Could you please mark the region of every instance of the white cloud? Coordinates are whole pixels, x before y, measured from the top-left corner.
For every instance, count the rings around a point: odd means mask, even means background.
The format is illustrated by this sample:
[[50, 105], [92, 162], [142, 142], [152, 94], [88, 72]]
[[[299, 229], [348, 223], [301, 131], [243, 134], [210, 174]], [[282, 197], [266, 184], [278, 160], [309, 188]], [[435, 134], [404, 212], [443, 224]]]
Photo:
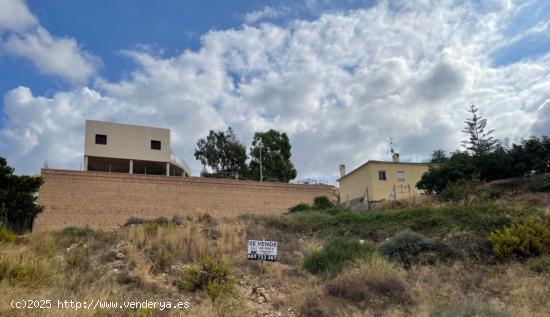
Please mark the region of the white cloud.
[[46, 74], [59, 76], [71, 82], [78, 83], [83, 83], [94, 74], [99, 61], [96, 57], [82, 50], [74, 39], [70, 38], [56, 38], [51, 36], [47, 30], [41, 27], [37, 27], [34, 31], [19, 35], [12, 35], [2, 44], [2, 48], [7, 54], [28, 59], [37, 67], [39, 71]]
[[265, 6], [262, 10], [259, 10], [250, 12], [245, 15], [245, 22], [250, 24], [255, 23], [261, 20], [271, 19], [275, 19], [280, 17], [289, 13], [289, 8], [285, 7], [275, 8], [269, 6]]
[[388, 138], [392, 136], [404, 160], [427, 159], [434, 149], [454, 150], [460, 146], [461, 132], [468, 104], [477, 103], [499, 138], [510, 137], [513, 141], [536, 132], [544, 133], [548, 115], [547, 106], [542, 106], [550, 97], [550, 54], [496, 68], [492, 66], [490, 54], [505, 38], [502, 31], [517, 8], [505, 1], [496, 9], [476, 11], [469, 5], [425, 1], [420, 9], [406, 4], [395, 12], [385, 1], [367, 10], [325, 14], [313, 21], [296, 21], [283, 28], [270, 24], [207, 33], [201, 38], [201, 49], [167, 57], [159, 57], [143, 51], [125, 51], [139, 65], [128, 78], [117, 82], [98, 81], [96, 90], [87, 88], [58, 93], [50, 98], [33, 96], [27, 88], [18, 88], [6, 94], [4, 102], [7, 119], [1, 134], [0, 149], [21, 172], [36, 172], [46, 158], [51, 167], [78, 167], [82, 153], [83, 119], [92, 118], [172, 128], [175, 151], [189, 161], [196, 174], [201, 167], [193, 159], [193, 150], [197, 138], [205, 135], [209, 129], [223, 129], [230, 124], [248, 145], [255, 130], [275, 128], [289, 133], [299, 177], [336, 177], [338, 164], [345, 163], [349, 170], [369, 159], [389, 159]]
[[40, 26], [36, 17], [31, 14], [24, 0], [0, 0], [0, 36], [3, 30], [8, 32], [9, 36], [4, 41], [0, 40], [0, 52], [13, 56], [27, 59], [42, 73], [60, 77], [71, 83], [82, 84], [95, 74], [97, 68], [100, 64], [100, 59], [92, 54], [83, 50], [74, 38], [53, 36], [44, 28]]
[[26, 5], [25, 0], [0, 0], [0, 35], [5, 31], [9, 31], [20, 32], [25, 30], [38, 24], [36, 17], [29, 11]]

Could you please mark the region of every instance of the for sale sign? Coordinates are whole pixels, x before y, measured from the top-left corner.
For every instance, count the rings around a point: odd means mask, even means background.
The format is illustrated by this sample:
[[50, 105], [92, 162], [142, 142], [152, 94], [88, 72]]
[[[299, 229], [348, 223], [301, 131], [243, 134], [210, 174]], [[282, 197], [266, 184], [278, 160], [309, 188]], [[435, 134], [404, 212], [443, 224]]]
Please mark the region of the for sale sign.
[[248, 240], [248, 245], [247, 260], [259, 260], [272, 261], [276, 261], [277, 255], [277, 250], [278, 242], [274, 241]]

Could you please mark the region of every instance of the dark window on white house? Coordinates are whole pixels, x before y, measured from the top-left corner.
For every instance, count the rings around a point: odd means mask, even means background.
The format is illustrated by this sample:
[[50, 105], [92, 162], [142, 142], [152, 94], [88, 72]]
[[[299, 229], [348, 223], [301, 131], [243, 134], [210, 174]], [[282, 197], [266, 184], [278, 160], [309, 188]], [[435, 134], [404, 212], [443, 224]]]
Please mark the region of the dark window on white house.
[[151, 149], [156, 150], [161, 150], [161, 141], [155, 140], [151, 140]]
[[107, 137], [106, 135], [96, 134], [95, 137], [95, 144], [107, 145]]
[[388, 180], [387, 179], [386, 175], [386, 171], [384, 170], [379, 170], [378, 173], [379, 180], [384, 181]]

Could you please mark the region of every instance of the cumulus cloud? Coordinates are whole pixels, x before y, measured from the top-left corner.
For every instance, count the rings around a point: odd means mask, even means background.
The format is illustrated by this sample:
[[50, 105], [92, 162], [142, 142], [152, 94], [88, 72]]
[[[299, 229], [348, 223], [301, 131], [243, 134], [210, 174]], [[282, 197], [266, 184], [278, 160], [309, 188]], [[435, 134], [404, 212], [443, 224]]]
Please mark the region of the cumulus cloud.
[[6, 40], [0, 42], [0, 52], [13, 56], [27, 59], [42, 73], [57, 76], [71, 83], [82, 84], [95, 74], [97, 68], [100, 64], [100, 59], [92, 54], [83, 50], [74, 38], [53, 36], [44, 28], [40, 26], [36, 17], [31, 13], [23, 0], [0, 0], [0, 35], [3, 31], [8, 31], [9, 35]]
[[2, 48], [7, 54], [28, 59], [37, 67], [40, 72], [47, 74], [59, 76], [71, 82], [82, 83], [88, 78], [95, 73], [96, 67], [99, 61], [96, 57], [82, 50], [74, 39], [70, 38], [53, 38], [46, 29], [39, 27], [31, 32], [26, 33], [22, 35], [12, 35], [3, 43]]
[[21, 32], [25, 30], [38, 24], [36, 17], [29, 11], [26, 5], [25, 0], [0, 0], [0, 34], [5, 31]]
[[246, 14], [245, 17], [245, 22], [251, 24], [257, 22], [261, 20], [271, 19], [275, 19], [287, 14], [288, 14], [290, 9], [284, 6], [280, 8], [274, 8], [269, 6], [265, 6], [262, 10], [253, 11]]
[[531, 130], [544, 133], [549, 106], [542, 106], [550, 97], [550, 55], [545, 55], [498, 67], [492, 66], [490, 54], [504, 38], [502, 30], [517, 8], [507, 1], [494, 1], [504, 4], [477, 11], [468, 4], [461, 5], [426, 1], [423, 6], [412, 6], [405, 2], [396, 8], [383, 1], [369, 9], [324, 14], [312, 21], [296, 21], [282, 27], [271, 24], [246, 25], [239, 29], [212, 31], [202, 36], [200, 49], [162, 58], [145, 51], [124, 51], [138, 66], [128, 78], [114, 82], [99, 80], [96, 89], [85, 88], [56, 94], [50, 98], [35, 96], [26, 88], [18, 88], [7, 93], [4, 99], [6, 123], [1, 132], [0, 151], [7, 154], [20, 173], [37, 171], [43, 161], [47, 159], [51, 167], [78, 167], [82, 156], [84, 119], [91, 118], [171, 128], [175, 151], [188, 161], [197, 174], [201, 167], [192, 159], [195, 142], [210, 129], [223, 129], [230, 124], [245, 143], [249, 143], [254, 131], [275, 128], [289, 133], [293, 148], [293, 158], [301, 178], [323, 178], [334, 181], [339, 163], [345, 163], [350, 170], [369, 159], [389, 159], [388, 138], [392, 137], [404, 160], [426, 160], [434, 149], [455, 150], [460, 146], [461, 132], [468, 105], [476, 103], [499, 137], [510, 137], [513, 141], [530, 134]]

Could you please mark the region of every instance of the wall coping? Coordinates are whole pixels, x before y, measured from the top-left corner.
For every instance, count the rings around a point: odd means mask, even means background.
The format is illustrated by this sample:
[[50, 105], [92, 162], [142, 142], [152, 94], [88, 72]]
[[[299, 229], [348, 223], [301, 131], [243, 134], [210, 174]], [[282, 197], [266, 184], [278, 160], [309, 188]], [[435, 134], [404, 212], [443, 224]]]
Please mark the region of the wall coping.
[[267, 188], [279, 187], [290, 188], [297, 188], [301, 189], [308, 188], [316, 189], [323, 188], [337, 190], [335, 186], [324, 184], [299, 184], [272, 182], [264, 182], [245, 180], [238, 180], [200, 177], [193, 176], [189, 177], [174, 176], [156, 175], [133, 174], [109, 172], [84, 171], [57, 169], [41, 169], [41, 175], [51, 175], [76, 176], [88, 176], [98, 178], [114, 179], [139, 180], [163, 181], [176, 182], [199, 183], [203, 183], [215, 185], [248, 185], [261, 186]]

